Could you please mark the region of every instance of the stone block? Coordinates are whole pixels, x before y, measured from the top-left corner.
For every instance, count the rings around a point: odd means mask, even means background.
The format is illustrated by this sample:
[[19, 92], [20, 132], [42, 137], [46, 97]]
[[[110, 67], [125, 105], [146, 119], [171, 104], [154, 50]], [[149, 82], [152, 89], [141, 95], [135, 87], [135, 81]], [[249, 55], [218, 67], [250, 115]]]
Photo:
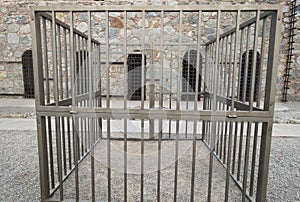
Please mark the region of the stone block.
[[7, 28], [7, 32], [10, 33], [17, 33], [19, 29], [19, 25], [15, 24], [10, 24]]
[[25, 24], [27, 25], [22, 25], [20, 29], [20, 33], [25, 34], [27, 34], [31, 32], [31, 29], [29, 24]]
[[20, 39], [20, 43], [23, 45], [31, 45], [31, 38], [28, 36], [21, 36]]
[[0, 25], [0, 32], [4, 32], [8, 29], [3, 25], [4, 24]]
[[5, 70], [5, 66], [4, 65], [0, 65], [0, 71], [4, 71]]
[[7, 35], [8, 43], [11, 44], [19, 44], [20, 39], [18, 35], [15, 33], [10, 33]]
[[23, 24], [27, 23], [27, 17], [25, 16], [17, 16], [16, 19], [16, 23], [19, 24]]
[[78, 30], [84, 33], [84, 32], [88, 31], [88, 26], [86, 22], [83, 22], [79, 23], [79, 25], [77, 27]]

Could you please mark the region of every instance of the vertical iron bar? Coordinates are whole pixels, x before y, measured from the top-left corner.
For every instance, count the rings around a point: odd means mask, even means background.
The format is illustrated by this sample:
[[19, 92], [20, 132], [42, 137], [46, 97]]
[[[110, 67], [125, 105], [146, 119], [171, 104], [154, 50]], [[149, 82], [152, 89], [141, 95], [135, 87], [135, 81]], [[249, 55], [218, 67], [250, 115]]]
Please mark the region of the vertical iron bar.
[[250, 88], [249, 98], [250, 112], [253, 111], [253, 103], [255, 91], [257, 89], [255, 89], [256, 71], [257, 66], [256, 65], [257, 61], [257, 57], [258, 39], [259, 24], [260, 18], [260, 10], [257, 10], [256, 15], [255, 29], [254, 34], [254, 38], [253, 53], [251, 73], [251, 78], [249, 86]]
[[[92, 50], [92, 30], [91, 25], [92, 27], [91, 20], [91, 11], [88, 11], [88, 59], [89, 79], [89, 86], [88, 90], [89, 94], [89, 108], [92, 108], [93, 106], [92, 94], [93, 92], [93, 83], [92, 76], [93, 78], [92, 65], [93, 67], [92, 60], [93, 55]], [[89, 135], [91, 139], [90, 143], [91, 155], [91, 181], [92, 201], [95, 201], [95, 179], [94, 160], [94, 151], [95, 141], [94, 134], [93, 119], [91, 118], [89, 118], [89, 122], [88, 135]]]
[[[124, 108], [125, 110], [129, 107], [127, 105], [128, 83], [128, 77], [127, 57], [127, 11], [124, 11], [124, 65], [123, 69], [124, 77]], [[126, 202], [127, 200], [127, 120], [128, 119], [124, 118], [124, 201]], [[141, 194], [143, 194], [143, 192], [141, 189]], [[143, 182], [143, 179], [140, 180]], [[143, 172], [142, 170], [142, 174], [143, 176]], [[143, 141], [142, 144], [143, 146]], [[142, 157], [143, 159], [143, 154]]]
[[[179, 17], [179, 35], [178, 54], [178, 66], [177, 85], [177, 91], [176, 110], [179, 111], [180, 109], [180, 85], [181, 81], [180, 80], [182, 75], [180, 65], [181, 52], [182, 34], [182, 21], [183, 15], [182, 10], [180, 10]], [[175, 169], [174, 188], [174, 202], [178, 201], [177, 200], [177, 187], [178, 169], [178, 158], [179, 140], [179, 120], [176, 120], [176, 136], [175, 155]]]
[[62, 53], [61, 42], [61, 26], [58, 25], [57, 27], [58, 35], [57, 33], [58, 37], [58, 62], [59, 72], [58, 76], [59, 78], [60, 94], [60, 98], [63, 99], [63, 81], [62, 64], [62, 55], [61, 51]]
[[238, 155], [238, 159], [237, 174], [237, 178], [238, 182], [240, 180], [241, 168], [242, 152], [243, 141], [244, 129], [244, 122], [241, 122], [240, 133], [239, 146]]
[[[54, 69], [54, 98], [56, 107], [58, 107], [59, 98], [58, 91], [58, 76], [57, 57], [57, 45], [56, 20], [56, 12], [52, 10], [52, 52], [52, 61]], [[59, 117], [55, 116], [55, 122], [56, 130], [55, 128], [56, 136], [56, 142], [57, 154], [58, 172], [59, 188], [60, 196], [60, 200], [63, 200], [63, 190], [62, 173], [62, 169], [61, 150], [61, 141], [59, 121]]]
[[65, 83], [66, 87], [65, 85], [66, 93], [66, 98], [69, 98], [69, 82], [68, 84], [69, 80], [68, 77], [69, 77], [68, 70], [68, 58], [67, 51], [68, 53], [67, 49], [68, 51], [67, 44], [67, 33], [66, 28], [63, 29], [64, 41], [64, 55], [65, 71]]
[[248, 171], [249, 159], [250, 151], [249, 147], [250, 147], [251, 134], [252, 122], [248, 122], [247, 127], [247, 132], [246, 143], [245, 154], [244, 165], [243, 180], [243, 184], [242, 197], [242, 201], [244, 202], [246, 201], [247, 187]]
[[[34, 79], [35, 83], [35, 102], [37, 107], [45, 104], [44, 89], [44, 83], [43, 79], [44, 77], [43, 72], [39, 67], [43, 67], [42, 48], [41, 30], [40, 15], [34, 12], [32, 14], [34, 18], [31, 23], [32, 37], [34, 40], [32, 41], [33, 51]], [[49, 172], [47, 150], [46, 125], [45, 117], [40, 116], [37, 112], [37, 120], [38, 142], [39, 161], [40, 181], [40, 186], [41, 200], [45, 200], [50, 196], [49, 189]], [[47, 48], [45, 50], [46, 55], [47, 57]], [[45, 21], [43, 18], [43, 24], [45, 25]], [[43, 27], [44, 31], [47, 27], [43, 26]], [[44, 32], [44, 38], [45, 36], [45, 31]], [[46, 41], [43, 42], [46, 43]], [[46, 63], [45, 66], [46, 68]]]
[[145, 93], [144, 89], [145, 87], [145, 57], [145, 37], [146, 33], [145, 28], [145, 10], [143, 10], [142, 15], [142, 28], [143, 32], [142, 41], [142, 70], [141, 93], [142, 98], [141, 99], [141, 108], [143, 111], [144, 107]]
[[[282, 13], [282, 9], [280, 8], [272, 13], [271, 21], [270, 34], [269, 51], [267, 69], [266, 84], [265, 97], [264, 110], [272, 113], [273, 115], [274, 111], [275, 97], [277, 69], [278, 62], [276, 58], [278, 58], [279, 51], [280, 35]], [[257, 186], [258, 188], [256, 196], [256, 200], [261, 201], [265, 201], [266, 197], [267, 185], [268, 173], [270, 154], [271, 141], [273, 121], [271, 117], [268, 122], [263, 123], [263, 130], [261, 139], [260, 156], [259, 160], [258, 181]]]
[[229, 130], [228, 145], [227, 158], [226, 173], [226, 177], [225, 194], [225, 200], [226, 202], [229, 201], [229, 188], [230, 176], [231, 172], [230, 174], [231, 159], [232, 143], [233, 124], [233, 123], [231, 120], [229, 123]]
[[261, 90], [262, 86], [262, 82], [261, 79], [263, 72], [264, 61], [265, 55], [265, 45], [266, 41], [265, 37], [264, 37], [267, 32], [266, 31], [266, 23], [267, 25], [266, 20], [268, 19], [264, 18], [263, 21], [262, 30], [262, 34], [261, 41], [262, 39], [261, 46], [261, 55], [260, 70], [258, 81], [259, 81], [258, 86], [257, 107], [261, 107], [261, 103], [262, 89]]
[[[202, 11], [199, 11], [198, 14], [198, 24], [197, 43], [197, 48], [196, 67], [196, 82], [194, 102], [194, 111], [198, 111], [198, 104], [197, 106], [198, 98], [198, 93], [199, 77], [200, 71], [199, 73], [200, 65], [200, 54], [201, 34], [201, 19]], [[198, 121], [196, 120], [194, 121], [193, 132], [193, 139], [192, 158], [192, 169], [191, 188], [191, 201], [194, 201], [194, 195], [195, 181], [195, 177], [196, 157], [196, 148], [197, 144], [196, 140], [197, 126]]]
[[[42, 18], [43, 28], [43, 39], [44, 55], [43, 54], [45, 71], [46, 87], [46, 103], [49, 104], [50, 102], [50, 95], [49, 78], [49, 74], [48, 57], [48, 47], [47, 42], [48, 44], [47, 37], [47, 32], [46, 19], [44, 18]], [[40, 25], [39, 26], [40, 28]]]
[[249, 49], [250, 33], [250, 26], [247, 27], [247, 31], [246, 48], [246, 56], [244, 69], [243, 82], [244, 80], [243, 87], [243, 96], [242, 101], [245, 102], [246, 102], [247, 94], [247, 84], [248, 78], [249, 74], [248, 76], [249, 60]]
[[54, 75], [54, 97], [55, 105], [57, 108], [59, 100], [58, 93], [58, 77], [57, 60], [57, 52], [56, 33], [56, 15], [55, 11], [52, 11], [52, 26], [51, 30], [52, 38], [52, 60]]
[[[71, 77], [72, 100], [72, 107], [75, 107], [76, 105], [75, 94], [76, 96], [75, 89], [75, 73], [76, 75], [75, 68], [75, 54], [74, 35], [74, 28], [73, 15], [73, 11], [70, 11], [70, 57]], [[79, 201], [79, 184], [78, 165], [78, 140], [77, 135], [78, 137], [78, 132], [76, 129], [76, 118], [75, 115], [72, 119], [73, 133], [73, 150], [75, 169], [75, 185], [76, 197], [76, 201]]]
[[[219, 45], [220, 33], [219, 35], [220, 24], [221, 18], [220, 20], [221, 15], [221, 11], [219, 8], [217, 16], [216, 33], [216, 46], [215, 50], [216, 58], [215, 65], [213, 69], [214, 76], [213, 81], [213, 97], [212, 110], [215, 111], [216, 111], [216, 86], [217, 88], [216, 83], [215, 76], [217, 75], [217, 71], [219, 63], [219, 54], [218, 56]], [[212, 130], [211, 137], [212, 135], [211, 142], [210, 154], [209, 167], [209, 177], [208, 182], [209, 180], [208, 187], [208, 201], [211, 201], [212, 181], [213, 162], [213, 158], [215, 147], [215, 141], [216, 127], [216, 123], [217, 122], [213, 121], [212, 126]]]
[[[238, 49], [239, 43], [238, 45], [239, 40], [240, 20], [240, 10], [237, 11], [236, 22], [235, 39], [235, 44], [233, 60], [234, 61], [233, 66], [233, 76], [232, 83], [231, 100], [231, 111], [233, 111], [235, 107], [234, 105], [235, 101], [235, 92], [237, 92], [233, 89], [236, 87], [237, 67], [238, 69], [237, 65], [238, 53]], [[239, 53], [242, 54], [242, 52]], [[238, 94], [237, 96], [239, 96]]]
[[[240, 93], [241, 89], [241, 86], [242, 76], [241, 72], [243, 55], [243, 48], [244, 40], [243, 42], [244, 38], [244, 29], [246, 28], [242, 28], [241, 31], [240, 36], [241, 34], [240, 41], [240, 48], [239, 53], [240, 51], [239, 60], [239, 66], [240, 72], [239, 70], [238, 86], [237, 92], [238, 100], [241, 101], [240, 99], [241, 91]], [[243, 99], [242, 97], [241, 99]]]
[[[110, 107], [110, 82], [109, 71], [110, 73], [109, 66], [109, 13], [110, 12], [106, 11], [106, 34], [106, 52], [107, 56], [106, 61], [106, 67], [107, 85], [106, 94], [107, 92], [106, 99], [106, 108], [109, 109]], [[107, 185], [108, 193], [108, 201], [111, 201], [111, 154], [110, 139], [111, 125], [110, 118], [108, 118], [107, 121], [107, 165], [108, 165], [107, 169], [108, 187]]]
[[232, 165], [232, 171], [231, 171], [233, 175], [235, 172], [235, 168], [236, 158], [237, 142], [238, 126], [238, 122], [235, 122], [235, 128], [234, 137], [233, 150]]
[[[161, 29], [160, 34], [160, 75], [159, 97], [159, 107], [162, 111], [163, 105], [163, 50], [162, 52], [163, 45], [162, 47], [163, 41], [163, 28], [164, 24], [163, 21], [164, 11], [161, 11], [160, 26]], [[163, 120], [161, 119], [159, 119], [159, 124], [158, 143], [158, 164], [157, 183], [157, 201], [160, 201], [160, 196], [161, 172], [160, 174], [161, 166], [161, 147], [162, 129], [162, 124]]]
[[256, 156], [257, 150], [256, 152], [257, 146], [258, 130], [258, 122], [255, 122], [254, 134], [253, 141], [252, 158], [251, 168], [250, 181], [250, 185], [249, 190], [250, 196], [253, 196], [254, 190], [254, 183], [256, 162]]

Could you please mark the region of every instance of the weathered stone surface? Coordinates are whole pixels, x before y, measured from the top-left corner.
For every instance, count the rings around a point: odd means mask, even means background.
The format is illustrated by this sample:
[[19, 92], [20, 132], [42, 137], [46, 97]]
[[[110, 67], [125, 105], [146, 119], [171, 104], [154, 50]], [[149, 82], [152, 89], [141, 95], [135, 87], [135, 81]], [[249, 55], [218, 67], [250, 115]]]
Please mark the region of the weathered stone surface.
[[21, 36], [20, 39], [20, 43], [23, 45], [31, 45], [31, 38], [28, 36]]
[[119, 29], [115, 28], [109, 28], [109, 38], [111, 38], [116, 37], [119, 33]]
[[5, 69], [4, 65], [0, 65], [0, 71], [4, 71]]
[[15, 33], [9, 33], [7, 37], [9, 45], [10, 44], [19, 44], [19, 36]]
[[8, 24], [12, 22], [12, 18], [7, 16], [4, 16], [2, 22], [3, 20], [3, 22]]
[[21, 57], [23, 53], [22, 51], [16, 51], [14, 54], [15, 57]]
[[19, 29], [19, 25], [15, 24], [10, 24], [7, 29], [8, 32], [11, 33], [17, 33]]
[[87, 21], [88, 19], [88, 14], [86, 13], [80, 13], [78, 17], [79, 20], [83, 21]]
[[79, 23], [79, 25], [77, 27], [78, 30], [82, 32], [87, 32], [88, 30], [88, 26], [86, 22], [83, 22]]
[[189, 23], [192, 24], [198, 24], [199, 19], [198, 14], [192, 14], [189, 18]]
[[0, 25], [0, 32], [5, 32], [7, 29], [4, 25]]
[[31, 29], [29, 24], [25, 24], [27, 25], [22, 25], [20, 29], [20, 33], [25, 34], [27, 34], [31, 32]]
[[17, 16], [16, 19], [16, 23], [21, 24], [27, 23], [27, 17], [25, 16]]

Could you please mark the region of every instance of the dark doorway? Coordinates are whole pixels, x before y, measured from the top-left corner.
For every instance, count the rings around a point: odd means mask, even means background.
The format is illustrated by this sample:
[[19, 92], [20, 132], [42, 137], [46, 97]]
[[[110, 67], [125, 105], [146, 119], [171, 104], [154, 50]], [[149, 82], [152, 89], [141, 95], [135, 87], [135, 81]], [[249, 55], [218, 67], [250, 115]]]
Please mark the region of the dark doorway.
[[201, 71], [202, 57], [200, 53], [199, 58], [199, 67], [197, 67], [197, 50], [189, 50], [191, 51], [186, 52], [183, 59], [182, 68], [182, 100], [194, 100], [195, 98], [197, 77], [197, 73], [199, 74], [198, 78], [198, 100], [200, 100], [201, 79]]
[[[146, 93], [145, 82], [144, 80], [144, 84], [142, 84], [142, 53], [140, 52], [136, 52], [138, 53], [129, 54], [127, 59], [128, 71], [128, 97], [126, 97], [130, 100], [141, 100], [142, 98], [142, 90], [144, 90], [144, 99], [146, 99]], [[146, 65], [146, 55], [144, 55], [144, 65]], [[145, 80], [146, 80], [146, 72], [145, 70], [144, 75]]]
[[23, 53], [22, 58], [23, 75], [24, 87], [24, 97], [27, 98], [33, 98], [35, 97], [34, 90], [34, 78], [33, 67], [32, 54], [32, 50], [27, 50]]
[[[247, 74], [246, 71], [246, 60], [247, 56], [246, 52], [243, 53], [242, 58], [242, 62], [240, 71], [240, 75], [239, 94], [239, 100], [242, 101], [250, 101], [250, 97], [251, 87], [250, 85], [251, 81], [251, 74], [253, 66], [253, 60], [254, 52], [253, 50], [249, 50], [248, 59]], [[260, 66], [261, 60], [260, 55], [257, 51], [256, 68], [255, 75], [254, 94], [253, 101], [257, 101], [258, 99], [259, 86], [260, 74]], [[245, 88], [246, 86], [246, 90], [245, 92]]]

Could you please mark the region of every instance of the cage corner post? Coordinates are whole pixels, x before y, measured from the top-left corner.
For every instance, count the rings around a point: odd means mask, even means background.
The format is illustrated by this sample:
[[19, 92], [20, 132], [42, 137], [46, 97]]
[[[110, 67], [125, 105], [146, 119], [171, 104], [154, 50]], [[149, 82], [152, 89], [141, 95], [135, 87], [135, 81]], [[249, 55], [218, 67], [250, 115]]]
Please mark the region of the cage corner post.
[[40, 106], [45, 105], [44, 96], [44, 86], [42, 78], [43, 78], [43, 63], [42, 54], [41, 37], [40, 14], [36, 10], [32, 9], [31, 23], [32, 37], [32, 43], [33, 65], [34, 69], [35, 101], [37, 121], [37, 131], [38, 147], [39, 159], [40, 181], [40, 185], [41, 201], [45, 201], [50, 195], [49, 187], [48, 164], [47, 151], [46, 128], [46, 121], [45, 117], [40, 114], [39, 110]]

